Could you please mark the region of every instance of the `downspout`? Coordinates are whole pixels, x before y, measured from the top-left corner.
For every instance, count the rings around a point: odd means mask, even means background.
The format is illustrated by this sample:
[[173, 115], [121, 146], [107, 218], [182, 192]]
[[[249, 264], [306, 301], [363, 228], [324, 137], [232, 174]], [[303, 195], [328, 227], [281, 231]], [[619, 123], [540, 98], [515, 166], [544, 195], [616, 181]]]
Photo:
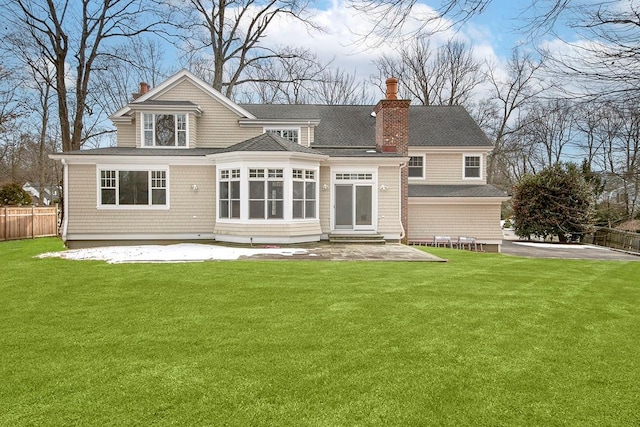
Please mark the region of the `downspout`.
[[68, 197], [69, 199], [68, 187], [69, 177], [68, 169], [68, 165], [65, 159], [60, 159], [63, 166], [63, 208], [62, 235], [62, 239], [66, 244], [67, 238], [68, 222], [69, 212], [68, 205], [69, 207]]
[[[402, 211], [402, 190], [403, 192], [402, 183], [402, 172], [403, 168], [407, 167], [407, 162], [404, 162], [400, 164], [399, 169], [399, 198], [400, 218], [400, 222], [401, 230], [400, 241], [401, 241], [405, 238], [406, 232], [403, 225], [402, 216], [403, 212]], [[407, 201], [407, 210], [408, 208], [408, 199]]]

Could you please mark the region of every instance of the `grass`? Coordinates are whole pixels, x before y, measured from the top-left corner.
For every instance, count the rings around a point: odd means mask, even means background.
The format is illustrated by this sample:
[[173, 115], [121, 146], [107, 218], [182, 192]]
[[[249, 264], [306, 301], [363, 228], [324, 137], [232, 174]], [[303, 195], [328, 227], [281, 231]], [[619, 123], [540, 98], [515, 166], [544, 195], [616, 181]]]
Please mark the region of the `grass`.
[[0, 425], [92, 425], [339, 426], [586, 425], [639, 426], [640, 417], [640, 263], [530, 259], [438, 249], [428, 250], [451, 261], [447, 263], [329, 262], [322, 261], [222, 262], [175, 264], [108, 264], [100, 262], [32, 258], [36, 254], [63, 248], [57, 239], [0, 243]]

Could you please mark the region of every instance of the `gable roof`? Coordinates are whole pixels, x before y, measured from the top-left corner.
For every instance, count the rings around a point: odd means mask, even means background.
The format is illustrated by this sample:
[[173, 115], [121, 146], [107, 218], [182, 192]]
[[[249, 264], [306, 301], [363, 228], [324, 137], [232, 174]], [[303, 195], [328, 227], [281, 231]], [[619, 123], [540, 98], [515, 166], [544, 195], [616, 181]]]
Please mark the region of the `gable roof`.
[[[320, 120], [314, 131], [313, 147], [375, 147], [375, 118], [372, 114], [374, 105], [241, 105], [247, 110], [260, 119], [279, 121], [294, 120]], [[461, 106], [423, 106], [411, 105], [409, 109], [409, 147], [491, 147], [492, 143], [465, 109]]]
[[182, 69], [157, 86], [153, 88], [110, 116], [110, 119], [116, 120], [128, 113], [131, 109], [131, 105], [142, 104], [153, 101], [155, 97], [159, 96], [186, 80], [190, 82], [207, 94], [236, 114], [241, 117], [250, 118], [256, 118], [252, 114], [220, 93], [209, 84], [186, 69]]

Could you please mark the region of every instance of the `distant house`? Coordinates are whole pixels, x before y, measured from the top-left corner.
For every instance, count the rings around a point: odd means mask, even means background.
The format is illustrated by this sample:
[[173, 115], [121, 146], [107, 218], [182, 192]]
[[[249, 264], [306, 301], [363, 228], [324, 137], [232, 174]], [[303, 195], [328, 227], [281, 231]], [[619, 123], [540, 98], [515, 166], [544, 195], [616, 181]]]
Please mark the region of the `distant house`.
[[486, 183], [486, 156], [493, 146], [463, 107], [410, 106], [410, 101], [397, 99], [397, 80], [387, 80], [387, 97], [374, 106], [280, 105], [238, 105], [184, 69], [153, 89], [143, 83], [136, 99], [110, 116], [117, 128], [117, 146], [56, 154], [51, 157], [64, 163], [65, 213], [63, 237], [70, 247], [128, 242], [217, 241], [243, 243], [300, 243], [346, 237], [392, 241], [427, 240], [436, 235], [473, 236], [489, 250], [499, 250], [501, 244], [500, 207], [507, 195]]
[[41, 196], [40, 192], [41, 188], [39, 183], [26, 182], [22, 188], [30, 194], [33, 199], [35, 203], [44, 205], [48, 206], [57, 203], [60, 199], [61, 192], [61, 188], [59, 185], [45, 184], [43, 188], [43, 193]]

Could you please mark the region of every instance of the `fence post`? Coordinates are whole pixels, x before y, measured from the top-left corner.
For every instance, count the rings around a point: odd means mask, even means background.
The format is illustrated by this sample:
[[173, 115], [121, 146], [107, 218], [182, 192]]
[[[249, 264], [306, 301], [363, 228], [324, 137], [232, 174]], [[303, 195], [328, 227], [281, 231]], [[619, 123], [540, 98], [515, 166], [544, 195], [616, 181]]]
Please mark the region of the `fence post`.
[[4, 209], [4, 226], [5, 224], [4, 231], [4, 240], [7, 241], [9, 240], [8, 235], [8, 217], [7, 206], [5, 206]]
[[32, 204], [31, 207], [31, 235], [32, 239], [35, 239], [35, 205]]

